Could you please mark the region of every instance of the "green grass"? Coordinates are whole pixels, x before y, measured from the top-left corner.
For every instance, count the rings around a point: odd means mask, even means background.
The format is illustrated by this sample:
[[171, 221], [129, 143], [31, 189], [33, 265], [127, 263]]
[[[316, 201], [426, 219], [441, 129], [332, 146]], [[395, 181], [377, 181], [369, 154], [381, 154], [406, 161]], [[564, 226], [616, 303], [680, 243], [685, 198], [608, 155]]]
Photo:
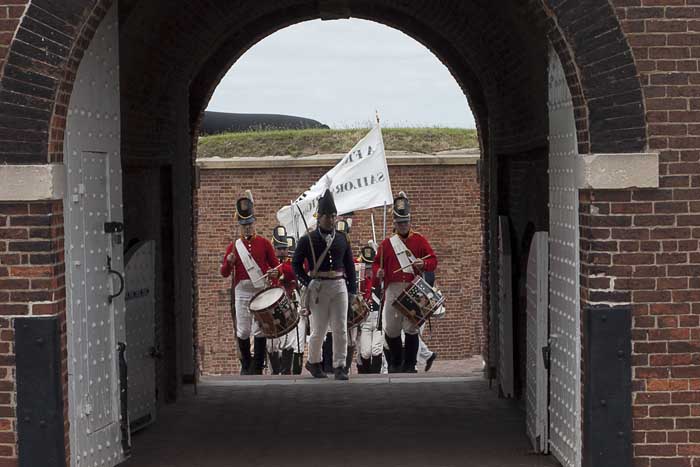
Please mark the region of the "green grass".
[[[221, 158], [282, 156], [303, 157], [317, 154], [346, 153], [369, 131], [366, 127], [356, 129], [327, 129], [281, 130], [229, 133], [201, 137], [198, 142], [198, 158], [221, 157]], [[478, 140], [476, 130], [470, 129], [436, 128], [383, 128], [382, 132], [386, 150], [412, 152], [430, 154], [442, 151], [467, 148], [478, 148]]]

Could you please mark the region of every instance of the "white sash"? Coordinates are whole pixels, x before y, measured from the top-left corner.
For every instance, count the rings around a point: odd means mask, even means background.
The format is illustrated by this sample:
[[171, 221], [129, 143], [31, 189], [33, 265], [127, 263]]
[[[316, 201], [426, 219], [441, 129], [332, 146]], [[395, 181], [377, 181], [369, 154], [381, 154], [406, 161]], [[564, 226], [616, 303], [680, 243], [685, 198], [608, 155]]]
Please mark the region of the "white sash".
[[259, 266], [252, 257], [247, 249], [244, 245], [241, 239], [238, 239], [235, 244], [238, 255], [242, 262], [246, 271], [248, 274], [255, 288], [262, 288], [265, 286], [265, 282], [262, 271]]
[[416, 259], [412, 252], [407, 248], [401, 239], [396, 233], [390, 237], [390, 241], [393, 249], [395, 253], [403, 272], [413, 273], [412, 264]]

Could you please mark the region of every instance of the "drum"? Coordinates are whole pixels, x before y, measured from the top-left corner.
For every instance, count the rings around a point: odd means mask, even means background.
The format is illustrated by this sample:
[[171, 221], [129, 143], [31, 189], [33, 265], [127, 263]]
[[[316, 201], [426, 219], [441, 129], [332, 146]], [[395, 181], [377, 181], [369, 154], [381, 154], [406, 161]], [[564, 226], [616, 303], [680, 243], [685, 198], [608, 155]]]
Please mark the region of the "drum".
[[298, 323], [299, 319], [299, 315], [292, 302], [286, 294], [284, 288], [280, 287], [272, 287], [258, 292], [251, 300], [249, 308], [254, 318], [261, 328], [263, 335], [269, 338], [277, 338], [283, 336], [292, 330]]
[[349, 301], [348, 305], [347, 322], [348, 329], [352, 329], [362, 323], [367, 317], [370, 311], [370, 309], [363, 297], [359, 294], [354, 296], [354, 299]]
[[431, 315], [442, 307], [445, 299], [441, 292], [430, 286], [426, 280], [417, 275], [412, 282], [399, 295], [392, 304], [397, 307], [405, 317], [409, 319], [416, 327], [421, 327]]

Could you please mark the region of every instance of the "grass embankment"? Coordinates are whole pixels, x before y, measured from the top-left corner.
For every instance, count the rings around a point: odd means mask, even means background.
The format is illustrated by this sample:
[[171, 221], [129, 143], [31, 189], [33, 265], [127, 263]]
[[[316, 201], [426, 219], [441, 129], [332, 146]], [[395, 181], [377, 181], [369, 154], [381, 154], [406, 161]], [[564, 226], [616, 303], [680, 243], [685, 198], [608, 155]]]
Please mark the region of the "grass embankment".
[[[282, 156], [302, 157], [319, 154], [346, 153], [369, 131], [366, 127], [358, 129], [326, 129], [282, 130], [228, 133], [200, 137], [198, 144], [198, 158], [218, 157], [222, 158]], [[478, 140], [476, 130], [471, 130], [448, 128], [383, 128], [382, 132], [386, 151], [403, 151], [428, 154], [449, 150], [468, 148], [478, 148]]]

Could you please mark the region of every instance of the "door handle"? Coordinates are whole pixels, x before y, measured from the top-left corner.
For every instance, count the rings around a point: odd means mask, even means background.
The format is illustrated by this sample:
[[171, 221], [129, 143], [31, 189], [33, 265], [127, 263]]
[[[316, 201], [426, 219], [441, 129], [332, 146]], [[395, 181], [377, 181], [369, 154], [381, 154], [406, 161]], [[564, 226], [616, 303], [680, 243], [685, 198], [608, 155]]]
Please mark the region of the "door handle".
[[117, 297], [123, 293], [125, 284], [123, 275], [117, 271], [111, 268], [111, 257], [107, 254], [107, 262], [108, 274], [116, 274], [120, 281], [120, 286], [118, 291], [114, 294], [110, 294], [108, 297], [108, 301], [111, 305], [113, 299]]

